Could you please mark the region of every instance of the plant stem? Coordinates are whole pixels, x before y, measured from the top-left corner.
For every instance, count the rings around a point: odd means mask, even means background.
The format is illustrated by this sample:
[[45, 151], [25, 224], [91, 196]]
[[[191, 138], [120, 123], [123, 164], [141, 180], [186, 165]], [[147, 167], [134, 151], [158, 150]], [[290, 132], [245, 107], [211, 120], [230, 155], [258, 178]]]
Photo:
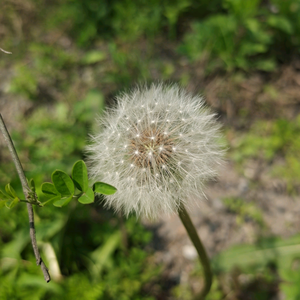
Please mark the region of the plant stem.
[[[1, 114], [0, 115], [0, 129], [4, 136], [5, 141], [11, 154], [14, 163], [22, 185], [23, 192], [25, 196], [25, 199], [28, 199], [30, 189], [27, 182], [22, 165], [21, 164], [18, 156], [6, 126]], [[30, 231], [30, 236], [36, 260], [37, 265], [40, 265], [46, 282], [50, 282], [51, 279], [48, 270], [43, 261], [40, 255], [37, 245], [35, 233], [34, 216], [32, 205], [29, 203], [27, 203], [27, 207], [29, 219]]]
[[210, 266], [210, 262], [205, 249], [190, 218], [190, 217], [183, 204], [182, 203], [179, 209], [179, 216], [183, 224], [186, 229], [188, 234], [198, 253], [200, 261], [203, 267], [205, 279], [205, 283], [203, 288], [201, 292], [195, 296], [194, 300], [200, 300], [205, 299], [206, 295], [209, 293], [212, 283], [212, 271]]

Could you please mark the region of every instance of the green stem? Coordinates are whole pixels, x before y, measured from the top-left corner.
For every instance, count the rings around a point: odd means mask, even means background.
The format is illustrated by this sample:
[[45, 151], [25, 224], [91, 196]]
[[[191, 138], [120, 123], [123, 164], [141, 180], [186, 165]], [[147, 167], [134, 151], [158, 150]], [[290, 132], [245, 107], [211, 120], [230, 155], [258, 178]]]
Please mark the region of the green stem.
[[183, 224], [186, 229], [188, 234], [198, 253], [200, 261], [203, 267], [204, 272], [205, 280], [204, 286], [201, 292], [195, 296], [194, 300], [200, 300], [205, 299], [206, 295], [209, 293], [212, 283], [212, 272], [209, 259], [207, 255], [206, 251], [202, 243], [192, 222], [188, 213], [185, 208], [183, 204], [182, 203], [179, 209], [179, 216]]
[[28, 203], [32, 205], [36, 205], [40, 207], [42, 207], [42, 204], [41, 203], [37, 201], [33, 201], [33, 202], [27, 200], [19, 199], [20, 202]]

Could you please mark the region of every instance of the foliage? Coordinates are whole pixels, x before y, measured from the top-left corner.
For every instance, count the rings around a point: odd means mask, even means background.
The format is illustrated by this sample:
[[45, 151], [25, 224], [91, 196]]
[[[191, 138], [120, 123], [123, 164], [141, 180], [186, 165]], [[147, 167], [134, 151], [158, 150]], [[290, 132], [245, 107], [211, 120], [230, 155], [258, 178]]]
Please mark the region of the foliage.
[[292, 190], [294, 185], [298, 182], [300, 166], [300, 158], [299, 154], [300, 140], [300, 116], [295, 120], [291, 121], [284, 119], [280, 119], [273, 121], [258, 121], [255, 123], [247, 134], [243, 134], [236, 138], [231, 151], [231, 158], [242, 165], [250, 158], [252, 158], [269, 162], [273, 161], [277, 158], [284, 159], [283, 164], [278, 164], [274, 166], [271, 172], [272, 175], [283, 178], [286, 180], [289, 189]]
[[[49, 4], [39, 3], [40, 16], [36, 16], [46, 31], [50, 32], [58, 28], [67, 33], [82, 47], [90, 47], [102, 41], [108, 41], [123, 51], [128, 45], [128, 41], [136, 46], [140, 39], [145, 39], [150, 50], [154, 38], [166, 31], [166, 39], [178, 38], [179, 52], [193, 61], [205, 60], [208, 72], [215, 69], [232, 70], [239, 68], [245, 70], [256, 70], [271, 71], [275, 69], [278, 63], [285, 62], [299, 52], [300, 42], [299, 36], [300, 30], [300, 0], [271, 0], [267, 3], [261, 0], [230, 0], [198, 1], [194, 0], [176, 1], [165, 0], [161, 1], [153, 0], [123, 1], [119, 0], [98, 2], [94, 0], [64, 0], [62, 1], [53, 1]], [[59, 84], [63, 83], [56, 80], [63, 75], [62, 70], [70, 68], [75, 64], [78, 54], [57, 44], [39, 43], [35, 40], [30, 46], [28, 50], [34, 61], [28, 65], [16, 64], [16, 73], [23, 74], [16, 78], [11, 87], [12, 91], [20, 93], [28, 97], [36, 99], [35, 94], [38, 90], [38, 83], [35, 74], [37, 70]], [[86, 63], [95, 63], [103, 60], [107, 56], [104, 51], [94, 50], [81, 62]], [[27, 0], [29, 8], [38, 4], [32, 0]], [[14, 8], [10, 7], [10, 14], [15, 15]], [[4, 24], [9, 22], [5, 17]], [[130, 60], [130, 56], [122, 62]], [[32, 9], [32, 15], [36, 10]], [[141, 53], [136, 57], [144, 55]], [[149, 58], [154, 54], [150, 53]]]
[[[269, 285], [269, 291], [257, 290], [252, 290], [251, 293], [253, 293], [254, 299], [268, 299], [265, 297], [270, 297], [270, 292], [273, 282], [277, 280], [278, 274], [283, 280], [280, 286], [288, 299], [298, 299], [299, 295], [299, 275], [298, 268], [300, 241], [300, 236], [298, 235], [291, 238], [284, 240], [276, 238], [264, 238], [260, 240], [254, 245], [237, 245], [217, 255], [213, 260], [213, 267], [219, 278], [223, 272], [231, 272], [235, 269], [241, 278], [241, 274], [247, 279], [247, 283], [239, 283], [241, 289], [247, 289], [251, 284], [257, 280], [264, 281]], [[222, 296], [215, 299], [222, 299]]]
[[[56, 256], [51, 259], [59, 263], [61, 277], [55, 278], [54, 269], [52, 269], [52, 276], [57, 282], [45, 283], [39, 269], [35, 265], [30, 244], [27, 228], [16, 230], [14, 236], [10, 242], [6, 242], [1, 248], [0, 299], [32, 299], [32, 290], [34, 287], [34, 299], [125, 299], [141, 299], [146, 300], [155, 299], [142, 292], [144, 285], [158, 276], [160, 270], [155, 265], [147, 263], [147, 253], [140, 248], [149, 241], [149, 235], [144, 239], [144, 230], [133, 217], [129, 221], [128, 234], [134, 238], [128, 239], [132, 248], [127, 256], [124, 255], [120, 241], [120, 232], [117, 223], [111, 224], [106, 220], [91, 220], [90, 215], [95, 213], [95, 208], [90, 209], [79, 204], [74, 207], [69, 206], [63, 213], [59, 213], [55, 216], [54, 212], [38, 214], [42, 221], [37, 221], [37, 228], [38, 238], [48, 265], [52, 266], [45, 250], [49, 243], [55, 250]], [[135, 223], [134, 227], [135, 235], [131, 235], [131, 222]], [[5, 214], [5, 210], [1, 210], [1, 217]], [[116, 221], [114, 217], [110, 216], [111, 221]], [[16, 220], [10, 213], [8, 217]], [[20, 221], [18, 226], [22, 226]]]
[[45, 197], [48, 198], [46, 202], [41, 203], [38, 199], [35, 193], [36, 192], [34, 180], [32, 178], [29, 182], [30, 191], [27, 199], [23, 200], [19, 199], [12, 187], [8, 183], [5, 187], [6, 194], [0, 190], [0, 208], [5, 205], [7, 208], [11, 208], [21, 201], [26, 202], [40, 206], [43, 206], [50, 203], [57, 207], [62, 207], [67, 205], [74, 198], [83, 204], [89, 204], [94, 202], [94, 192], [99, 193], [97, 194], [111, 195], [116, 192], [116, 188], [108, 184], [101, 182], [94, 182], [93, 189], [88, 186], [88, 179], [87, 168], [83, 160], [78, 160], [73, 166], [72, 173], [72, 177], [71, 177], [63, 171], [59, 170], [54, 171], [51, 176], [53, 183], [46, 182], [41, 185], [41, 190]]
[[225, 206], [231, 211], [237, 214], [236, 219], [237, 224], [241, 225], [246, 222], [245, 221], [249, 220], [249, 219], [254, 221], [255, 222], [263, 228], [265, 225], [263, 219], [262, 213], [259, 209], [255, 204], [250, 202], [250, 203], [245, 202], [243, 199], [237, 198], [225, 198], [224, 201]]
[[[83, 0], [74, 1], [70, 0], [65, 0], [55, 4], [55, 9], [51, 17], [51, 26], [62, 26], [67, 28], [79, 45], [84, 46], [88, 45], [98, 37], [100, 36], [106, 39], [118, 38], [125, 40], [133, 41], [143, 36], [152, 39], [163, 29], [167, 29], [170, 37], [174, 37], [176, 32], [176, 28], [181, 17], [187, 13], [192, 13], [195, 9], [199, 12], [204, 13], [212, 9], [213, 5], [208, 1], [204, 1], [200, 4], [194, 0], [178, 0], [174, 1], [166, 0], [162, 1], [154, 0], [147, 1], [143, 0], [131, 1], [128, 0], [124, 1], [119, 0], [98, 2], [94, 0], [83, 1]], [[217, 3], [220, 1], [212, 1]]]
[[[193, 60], [204, 59], [208, 61], [208, 71], [219, 69], [224, 69], [230, 72], [236, 68], [245, 70], [256, 69], [266, 71], [270, 71], [274, 70], [278, 61], [286, 60], [286, 53], [294, 54], [299, 52], [299, 40], [298, 38], [300, 30], [299, 24], [300, 4], [299, 0], [277, 1], [272, 0], [268, 7], [260, 0], [222, 0], [223, 11], [221, 10], [216, 14], [211, 15], [204, 19], [198, 20], [192, 23], [192, 32], [186, 35], [179, 51], [189, 57]], [[282, 53], [285, 53], [284, 58]]]

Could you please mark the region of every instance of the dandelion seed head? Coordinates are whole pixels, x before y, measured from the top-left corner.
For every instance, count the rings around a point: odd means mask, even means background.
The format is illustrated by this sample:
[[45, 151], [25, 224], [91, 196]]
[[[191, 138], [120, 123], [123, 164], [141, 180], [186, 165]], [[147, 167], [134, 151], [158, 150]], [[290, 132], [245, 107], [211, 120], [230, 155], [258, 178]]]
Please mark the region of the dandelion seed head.
[[[153, 85], [148, 88], [143, 87], [134, 89], [130, 94], [123, 94], [117, 98], [117, 105], [108, 112], [100, 119], [98, 131], [91, 138], [91, 143], [87, 148], [87, 162], [91, 181], [104, 181], [116, 187], [117, 193], [106, 197], [105, 204], [117, 211], [122, 211], [127, 215], [133, 211], [139, 215], [154, 218], [158, 217], [161, 213], [168, 213], [177, 212], [182, 200], [187, 205], [196, 199], [203, 196], [203, 186], [206, 181], [216, 175], [216, 166], [222, 162], [223, 148], [217, 141], [220, 136], [220, 125], [216, 122], [214, 114], [205, 106], [202, 97], [191, 95], [175, 85], [171, 86]], [[118, 133], [119, 139], [114, 138], [110, 128], [115, 128]], [[108, 147], [103, 147], [104, 140]]]

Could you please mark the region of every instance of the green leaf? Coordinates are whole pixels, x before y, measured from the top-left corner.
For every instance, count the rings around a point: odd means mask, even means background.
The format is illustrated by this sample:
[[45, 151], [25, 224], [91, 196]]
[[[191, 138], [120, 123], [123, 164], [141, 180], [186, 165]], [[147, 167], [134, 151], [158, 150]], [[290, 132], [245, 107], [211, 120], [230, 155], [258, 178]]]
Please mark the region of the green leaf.
[[100, 113], [104, 110], [105, 104], [105, 100], [103, 95], [100, 91], [96, 89], [91, 89], [88, 93], [85, 98], [81, 101], [75, 103], [73, 108], [74, 115], [78, 121], [85, 123], [90, 123], [90, 120], [94, 118], [94, 113], [96, 110], [99, 114]]
[[91, 258], [92, 258], [92, 262], [89, 269], [91, 273], [96, 279], [102, 271], [105, 266], [108, 262], [110, 258], [113, 254], [120, 244], [121, 239], [121, 235], [119, 231], [114, 232], [116, 233], [111, 234], [105, 242], [90, 254]]
[[[42, 276], [38, 275], [32, 275], [24, 273], [18, 277], [17, 283], [16, 283], [18, 287], [23, 290], [27, 290], [27, 291], [34, 286], [38, 286], [41, 289], [43, 289], [44, 293], [47, 291], [52, 294], [62, 294], [63, 296], [64, 291], [61, 286], [57, 283], [51, 282], [51, 285], [47, 284], [47, 283]], [[29, 299], [29, 297], [24, 298], [22, 299]], [[33, 299], [37, 299], [39, 298], [35, 298]]]
[[7, 194], [8, 194], [11, 199], [15, 199], [17, 196], [16, 192], [14, 190], [10, 185], [9, 183], [5, 186], [5, 190]]
[[88, 189], [88, 177], [87, 168], [85, 162], [81, 160], [79, 160], [74, 164], [72, 172], [72, 178], [77, 189], [78, 189], [83, 192], [86, 192]]
[[292, 35], [294, 30], [293, 25], [293, 23], [288, 19], [286, 17], [280, 16], [271, 15], [267, 20], [267, 24], [273, 27], [281, 30], [288, 35]]
[[5, 206], [7, 200], [2, 200], [1, 198], [0, 203], [0, 209]]
[[52, 180], [56, 189], [62, 196], [66, 196], [68, 197], [73, 195], [74, 193], [74, 184], [72, 180], [69, 175], [68, 175], [64, 172], [60, 170], [57, 170], [53, 172], [52, 176]]
[[86, 53], [82, 60], [83, 63], [86, 64], [91, 64], [96, 63], [105, 59], [106, 57], [106, 56], [105, 52], [96, 50], [94, 50]]
[[69, 196], [71, 197], [66, 197], [62, 198], [59, 200], [54, 202], [53, 205], [57, 207], [61, 207], [65, 206], [72, 200], [73, 196]]
[[80, 203], [85, 204], [89, 204], [94, 202], [94, 193], [92, 189], [90, 188], [88, 188], [86, 192], [82, 194], [82, 195], [78, 200]]
[[41, 204], [43, 206], [50, 204], [52, 201], [53, 203], [61, 199], [61, 195], [56, 195], [58, 196], [53, 197], [46, 201]]
[[93, 186], [93, 190], [98, 193], [106, 195], [110, 195], [114, 194], [117, 190], [116, 188], [108, 184], [101, 182], [95, 182]]
[[5, 202], [5, 206], [10, 209], [11, 208], [12, 208], [20, 201], [18, 197], [15, 197], [13, 200], [9, 200]]
[[29, 186], [32, 191], [35, 192], [36, 188], [35, 187], [35, 183], [33, 179], [31, 178], [29, 182]]
[[213, 270], [218, 271], [227, 272], [236, 266], [243, 270], [250, 266], [260, 268], [272, 261], [275, 261], [279, 271], [290, 266], [293, 259], [299, 257], [300, 249], [300, 235], [297, 235], [285, 240], [278, 238], [265, 238], [261, 240], [256, 244], [248, 244], [232, 246], [232, 247], [216, 255], [212, 260]]
[[46, 182], [44, 183], [43, 183], [41, 187], [41, 191], [47, 196], [50, 197], [48, 196], [52, 197], [55, 196], [59, 194], [57, 190], [56, 190], [54, 185], [52, 183]]
[[10, 199], [9, 196], [4, 193], [0, 190], [0, 200], [6, 201], [6, 200]]

